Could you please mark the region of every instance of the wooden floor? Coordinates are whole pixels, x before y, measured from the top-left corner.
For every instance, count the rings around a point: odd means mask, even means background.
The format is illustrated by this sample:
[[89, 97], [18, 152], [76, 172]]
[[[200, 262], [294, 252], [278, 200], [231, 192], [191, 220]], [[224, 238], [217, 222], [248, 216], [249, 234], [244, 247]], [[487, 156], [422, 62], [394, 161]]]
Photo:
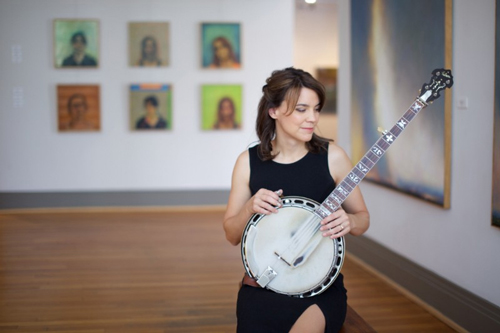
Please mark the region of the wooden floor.
[[[0, 332], [152, 332], [235, 332], [235, 306], [238, 283], [242, 276], [243, 270], [238, 247], [233, 247], [225, 240], [221, 225], [222, 211], [160, 212], [137, 211], [133, 212], [78, 212], [0, 214]], [[378, 332], [453, 332], [453, 330], [353, 261], [347, 256], [342, 272], [345, 276], [349, 304]]]

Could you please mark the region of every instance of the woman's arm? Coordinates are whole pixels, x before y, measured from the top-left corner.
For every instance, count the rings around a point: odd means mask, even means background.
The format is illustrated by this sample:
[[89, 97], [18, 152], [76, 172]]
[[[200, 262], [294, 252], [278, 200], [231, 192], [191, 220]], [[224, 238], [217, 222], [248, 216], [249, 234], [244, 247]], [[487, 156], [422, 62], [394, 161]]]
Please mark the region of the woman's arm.
[[264, 189], [260, 189], [254, 196], [251, 196], [251, 191], [249, 185], [250, 174], [249, 155], [248, 151], [244, 151], [237, 159], [233, 172], [231, 189], [224, 219], [223, 226], [227, 239], [232, 245], [239, 245], [243, 231], [248, 221], [254, 213], [265, 214], [277, 213], [278, 211], [275, 207], [280, 205], [279, 193]]
[[[337, 238], [349, 233], [356, 236], [363, 234], [368, 229], [370, 222], [370, 216], [359, 187], [356, 187], [343, 203], [341, 208], [323, 220], [321, 229], [324, 236], [328, 236], [332, 238]], [[332, 142], [329, 147], [328, 159], [330, 172], [337, 185], [341, 182], [347, 174], [351, 171], [353, 167], [351, 162], [344, 150]]]

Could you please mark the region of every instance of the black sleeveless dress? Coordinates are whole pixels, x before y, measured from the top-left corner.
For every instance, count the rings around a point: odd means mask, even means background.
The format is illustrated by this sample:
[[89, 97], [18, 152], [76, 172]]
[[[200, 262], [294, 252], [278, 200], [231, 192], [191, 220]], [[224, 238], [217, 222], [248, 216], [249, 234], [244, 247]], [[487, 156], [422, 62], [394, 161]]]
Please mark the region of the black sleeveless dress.
[[[243, 285], [238, 293], [237, 310], [237, 317], [238, 321], [237, 332], [246, 333], [289, 332], [295, 322], [306, 309], [315, 304], [320, 308], [324, 315], [326, 322], [325, 332], [338, 332], [341, 328], [345, 319], [347, 303], [347, 293], [343, 283], [343, 277], [340, 273], [336, 280], [327, 290], [320, 294], [309, 298], [299, 298], [280, 294], [261, 288]], [[282, 164], [272, 161], [262, 161], [258, 155], [258, 145], [249, 149], [251, 174], [250, 175], [250, 188], [253, 196], [260, 188], [276, 191], [282, 189], [285, 196], [303, 196], [321, 203], [335, 189], [335, 183], [330, 174], [328, 166], [327, 149], [317, 154], [309, 153], [298, 161], [290, 164]]]

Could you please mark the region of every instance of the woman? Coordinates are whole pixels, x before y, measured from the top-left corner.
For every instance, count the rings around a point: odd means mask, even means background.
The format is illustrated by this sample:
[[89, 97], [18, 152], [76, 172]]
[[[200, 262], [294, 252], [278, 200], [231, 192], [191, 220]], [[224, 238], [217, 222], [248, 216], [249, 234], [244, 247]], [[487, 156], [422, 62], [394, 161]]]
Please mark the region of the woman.
[[141, 117], [136, 123], [136, 129], [164, 129], [168, 127], [167, 123], [165, 119], [161, 117], [158, 111], [158, 104], [159, 106], [158, 99], [154, 96], [149, 96], [144, 99], [145, 116]]
[[[335, 187], [352, 169], [352, 165], [346, 153], [338, 146], [329, 140], [319, 137], [314, 133], [325, 98], [324, 87], [308, 73], [298, 69], [287, 68], [272, 73], [263, 89], [263, 95], [259, 103], [256, 129], [260, 144], [245, 151], [238, 157], [233, 172], [231, 190], [223, 224], [227, 240], [234, 245], [238, 245], [247, 222], [253, 214], [276, 214], [280, 205], [280, 195], [291, 196], [302, 196], [321, 202], [333, 191]], [[238, 332], [337, 332], [344, 322], [347, 303], [346, 291], [343, 285], [343, 277], [340, 273], [334, 283], [321, 294], [306, 298], [291, 297], [255, 286], [255, 282], [246, 275], [238, 295], [237, 308]], [[344, 202], [342, 208], [321, 221], [321, 232], [324, 237], [337, 238], [347, 234], [362, 235], [369, 227], [369, 214], [360, 191], [357, 187]]]
[[155, 38], [151, 36], [147, 36], [142, 39], [141, 44], [141, 58], [137, 61], [137, 66], [148, 67], [156, 67], [161, 66], [161, 59], [158, 58], [158, 49], [157, 42]]
[[235, 105], [232, 99], [228, 97], [223, 97], [219, 102], [218, 106], [217, 117], [216, 122], [213, 127], [215, 129], [236, 129], [240, 128], [239, 124], [236, 122], [235, 118], [236, 114], [236, 110]]

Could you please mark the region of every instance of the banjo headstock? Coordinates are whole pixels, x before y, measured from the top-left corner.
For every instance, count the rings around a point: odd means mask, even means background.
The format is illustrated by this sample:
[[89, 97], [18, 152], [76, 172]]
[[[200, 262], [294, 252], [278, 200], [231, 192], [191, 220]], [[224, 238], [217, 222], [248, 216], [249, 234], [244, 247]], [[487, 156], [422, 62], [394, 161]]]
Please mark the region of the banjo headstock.
[[421, 89], [419, 98], [426, 103], [432, 102], [436, 99], [440, 97], [440, 92], [447, 88], [451, 88], [453, 84], [453, 78], [451, 70], [445, 69], [435, 69], [432, 73], [431, 82], [423, 84]]

